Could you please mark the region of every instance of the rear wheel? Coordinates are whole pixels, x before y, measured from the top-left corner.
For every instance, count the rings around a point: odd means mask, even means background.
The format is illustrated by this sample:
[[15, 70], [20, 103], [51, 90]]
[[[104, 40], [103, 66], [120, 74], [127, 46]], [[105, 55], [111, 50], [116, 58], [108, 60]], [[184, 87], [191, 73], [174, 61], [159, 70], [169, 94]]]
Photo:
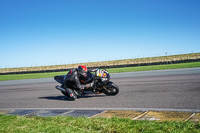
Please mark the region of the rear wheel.
[[119, 87], [115, 84], [111, 82], [106, 86], [106, 89], [102, 92], [105, 94], [111, 96], [117, 95], [119, 92]]

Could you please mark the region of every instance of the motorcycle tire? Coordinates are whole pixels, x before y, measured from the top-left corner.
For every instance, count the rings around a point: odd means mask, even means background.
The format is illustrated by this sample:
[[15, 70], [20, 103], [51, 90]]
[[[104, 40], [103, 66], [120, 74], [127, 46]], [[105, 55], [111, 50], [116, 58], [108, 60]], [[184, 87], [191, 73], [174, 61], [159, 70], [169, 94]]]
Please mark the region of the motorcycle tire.
[[104, 90], [103, 93], [109, 96], [113, 96], [118, 94], [119, 92], [119, 87], [115, 84], [111, 82], [109, 83], [108, 84], [106, 87], [107, 90]]

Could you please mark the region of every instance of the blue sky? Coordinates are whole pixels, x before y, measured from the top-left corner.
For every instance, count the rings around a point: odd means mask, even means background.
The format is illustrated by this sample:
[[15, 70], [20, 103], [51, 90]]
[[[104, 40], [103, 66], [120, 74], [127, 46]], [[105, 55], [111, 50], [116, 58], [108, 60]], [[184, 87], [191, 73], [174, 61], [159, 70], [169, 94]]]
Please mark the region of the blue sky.
[[200, 0], [0, 0], [0, 68], [19, 67], [41, 66], [66, 64], [114, 60], [133, 58], [150, 57], [166, 55], [170, 55], [186, 53], [195, 53], [200, 52]]

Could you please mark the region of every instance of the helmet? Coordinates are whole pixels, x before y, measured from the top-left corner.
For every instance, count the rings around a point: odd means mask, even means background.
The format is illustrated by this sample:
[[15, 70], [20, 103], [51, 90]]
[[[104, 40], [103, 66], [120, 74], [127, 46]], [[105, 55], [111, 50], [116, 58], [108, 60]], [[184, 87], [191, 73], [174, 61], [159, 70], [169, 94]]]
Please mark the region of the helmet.
[[85, 77], [87, 76], [86, 71], [87, 73], [87, 67], [82, 65], [79, 65], [77, 69], [79, 74], [80, 74]]

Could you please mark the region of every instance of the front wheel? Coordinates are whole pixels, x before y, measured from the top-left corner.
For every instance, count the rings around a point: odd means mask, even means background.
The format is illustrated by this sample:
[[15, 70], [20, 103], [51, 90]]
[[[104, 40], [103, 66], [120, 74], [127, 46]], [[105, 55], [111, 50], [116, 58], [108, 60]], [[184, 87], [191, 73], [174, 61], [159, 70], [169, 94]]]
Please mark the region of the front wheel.
[[110, 82], [110, 84], [109, 82], [107, 86], [106, 84], [106, 89], [104, 89], [103, 93], [107, 95], [112, 96], [117, 95], [119, 92], [119, 87], [115, 84], [112, 82]]

